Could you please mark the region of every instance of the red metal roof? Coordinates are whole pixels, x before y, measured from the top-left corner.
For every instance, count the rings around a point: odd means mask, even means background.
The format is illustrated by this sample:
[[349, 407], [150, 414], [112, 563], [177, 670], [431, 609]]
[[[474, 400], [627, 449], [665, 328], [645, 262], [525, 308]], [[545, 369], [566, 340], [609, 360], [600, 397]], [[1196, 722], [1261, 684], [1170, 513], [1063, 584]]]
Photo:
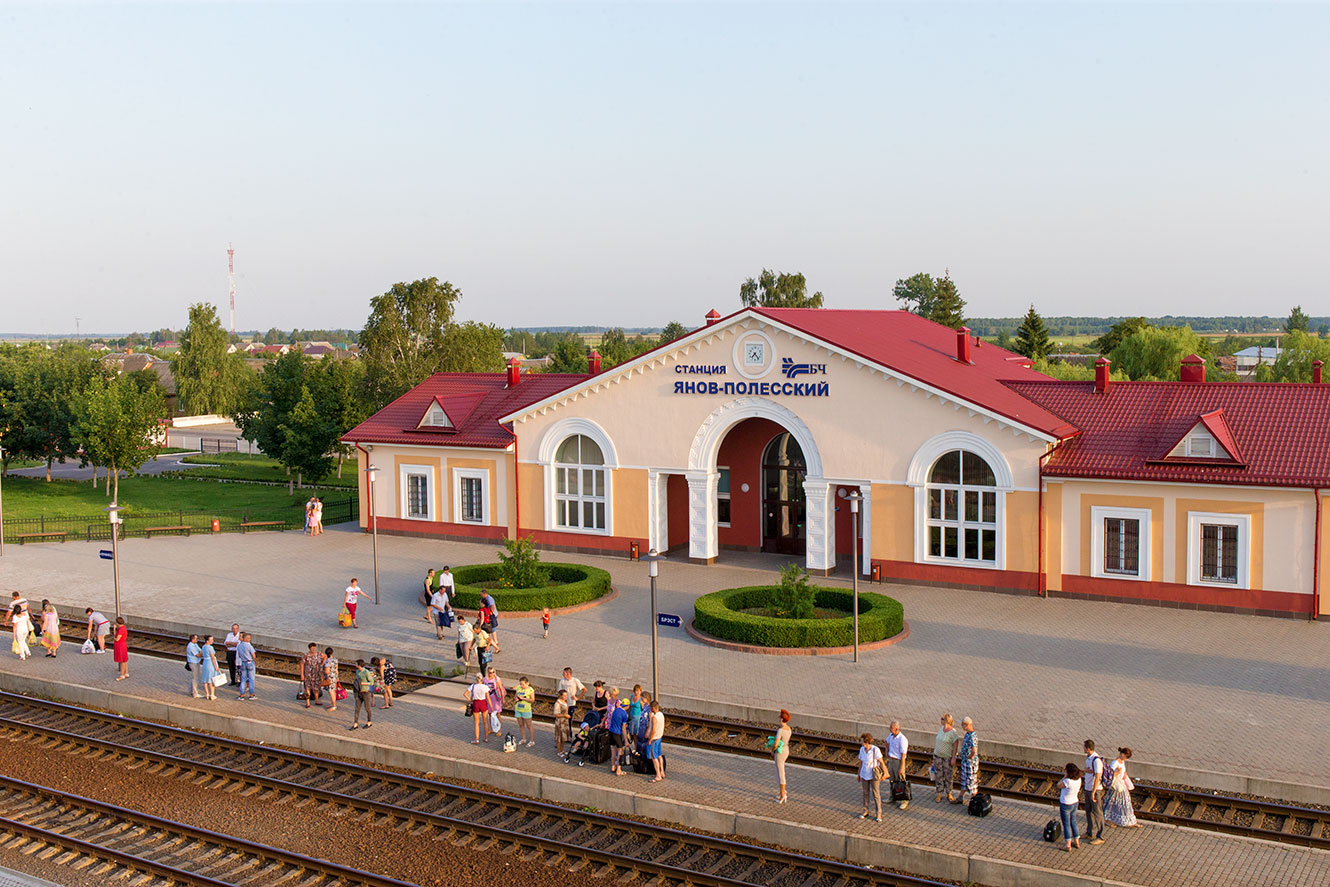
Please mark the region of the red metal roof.
[[[517, 385], [510, 389], [506, 386], [506, 373], [440, 373], [432, 376], [345, 434], [341, 440], [351, 443], [373, 443], [505, 449], [514, 439], [512, 432], [498, 421], [500, 417], [590, 378], [581, 374], [524, 374]], [[438, 401], [454, 424], [454, 428], [418, 428], [419, 424], [432, 403]]]
[[1074, 434], [1077, 430], [1058, 416], [1003, 384], [1003, 380], [1048, 380], [1047, 376], [1030, 369], [1027, 359], [990, 343], [971, 343], [969, 365], [957, 360], [957, 331], [906, 311], [756, 308], [757, 313], [1012, 420], [1058, 439]]
[[[1048, 381], [1009, 381], [1011, 390], [1040, 404], [1082, 430], [1081, 434], [1058, 447], [1047, 461], [1045, 473], [1052, 476], [1274, 486], [1330, 486], [1330, 385], [1290, 383], [1264, 384], [1258, 383], [1111, 382], [1106, 392], [1095, 393], [1092, 382]], [[1215, 434], [1219, 417], [1224, 425], [1215, 438], [1239, 460], [1174, 458], [1160, 462], [1180, 439], [1200, 421]]]

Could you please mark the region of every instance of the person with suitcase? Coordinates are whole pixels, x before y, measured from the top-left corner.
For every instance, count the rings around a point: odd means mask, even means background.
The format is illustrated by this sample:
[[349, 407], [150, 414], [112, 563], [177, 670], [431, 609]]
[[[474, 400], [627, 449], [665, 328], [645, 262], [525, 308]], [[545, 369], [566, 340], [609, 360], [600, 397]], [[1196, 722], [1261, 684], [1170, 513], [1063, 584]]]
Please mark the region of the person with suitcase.
[[960, 794], [951, 803], [968, 805], [978, 793], [979, 769], [979, 743], [972, 719], [966, 716], [961, 723], [963, 734], [957, 754], [960, 765]]
[[901, 731], [899, 720], [890, 723], [890, 734], [887, 739], [887, 768], [890, 781], [890, 801], [896, 804], [899, 810], [904, 810], [908, 807], [911, 795], [910, 785], [905, 775], [905, 766], [909, 745], [908, 740]]

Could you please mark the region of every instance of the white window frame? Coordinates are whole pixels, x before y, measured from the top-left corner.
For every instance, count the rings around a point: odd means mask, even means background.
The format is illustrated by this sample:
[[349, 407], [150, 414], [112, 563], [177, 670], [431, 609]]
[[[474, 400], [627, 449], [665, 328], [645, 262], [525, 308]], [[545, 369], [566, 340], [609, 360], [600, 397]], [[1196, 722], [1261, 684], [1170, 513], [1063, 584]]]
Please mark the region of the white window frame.
[[[1186, 455], [1190, 457], [1212, 458], [1216, 456], [1218, 445], [1216, 439], [1210, 433], [1197, 431], [1190, 435], [1187, 440]], [[1204, 451], [1199, 451], [1196, 445], [1202, 441], [1208, 445]]]
[[[722, 499], [731, 503], [731, 519], [732, 517], [732, 499], [731, 492], [720, 492], [720, 484], [718, 479], [717, 486], [717, 503]], [[717, 527], [731, 527], [731, 521], [720, 521], [718, 516]], [[721, 472], [730, 472], [729, 466], [717, 466], [718, 475]], [[732, 486], [733, 478], [731, 473], [730, 480]], [[719, 508], [717, 504], [717, 514], [719, 517]]]
[[[1197, 512], [1188, 512], [1187, 581], [1189, 585], [1228, 589], [1250, 589], [1250, 553], [1251, 547], [1250, 516], [1245, 514]], [[1218, 525], [1235, 526], [1238, 530], [1236, 583], [1201, 579], [1202, 541], [1202, 525]]]
[[[1131, 581], [1152, 581], [1152, 555], [1151, 530], [1152, 510], [1106, 506], [1091, 506], [1091, 574], [1094, 578], [1115, 579]], [[1104, 556], [1105, 536], [1104, 523], [1105, 519], [1133, 519], [1139, 522], [1138, 544], [1140, 549], [1138, 553], [1138, 573], [1134, 575], [1120, 572], [1111, 572], [1104, 569]]]
[[[996, 481], [1000, 476], [997, 469], [984, 453], [961, 445], [949, 448], [936, 456], [926, 470], [925, 483], [916, 490], [917, 515], [916, 528], [918, 541], [917, 562], [984, 569], [1005, 569], [1005, 490], [1001, 485], [985, 486], [962, 484], [935, 484], [927, 479], [938, 459], [953, 449], [965, 451], [985, 461], [993, 472]], [[958, 553], [963, 555], [965, 543], [965, 528], [975, 527], [981, 532], [991, 526], [986, 521], [964, 521], [965, 492], [976, 492], [979, 496], [979, 513], [982, 519], [983, 508], [982, 493], [992, 493], [995, 498], [995, 519], [991, 527], [994, 533], [995, 559], [989, 561], [957, 557], [933, 556], [929, 550], [930, 529], [933, 525], [956, 526]], [[934, 489], [955, 490], [957, 494], [957, 521], [931, 519], [929, 509], [929, 492]]]
[[[490, 473], [488, 469], [465, 468], [453, 468], [453, 522], [484, 525], [490, 525]], [[463, 511], [462, 478], [479, 480], [481, 485], [481, 510], [482, 516], [479, 521], [465, 519]]]
[[[595, 466], [551, 461], [549, 474], [550, 508], [548, 519], [549, 529], [559, 532], [604, 536], [612, 535], [612, 469], [606, 464]], [[603, 528], [580, 526], [568, 526], [558, 523], [559, 502], [576, 503], [580, 514], [584, 514], [583, 503], [604, 504], [605, 524]], [[603, 475], [603, 496], [582, 494], [581, 476], [582, 471], [600, 471]], [[579, 478], [579, 490], [576, 494], [558, 493], [558, 480], [556, 475], [566, 469], [577, 469]], [[602, 460], [605, 460], [605, 448], [598, 439], [581, 431], [573, 431], [560, 440], [558, 446], [562, 446], [563, 441], [570, 437], [580, 434], [595, 443], [601, 448]]]
[[[399, 467], [399, 495], [398, 510], [400, 519], [423, 521], [435, 521], [434, 509], [435, 477], [435, 467], [430, 465], [404, 464]], [[426, 480], [425, 499], [425, 515], [409, 515], [409, 476], [419, 476], [424, 476]]]

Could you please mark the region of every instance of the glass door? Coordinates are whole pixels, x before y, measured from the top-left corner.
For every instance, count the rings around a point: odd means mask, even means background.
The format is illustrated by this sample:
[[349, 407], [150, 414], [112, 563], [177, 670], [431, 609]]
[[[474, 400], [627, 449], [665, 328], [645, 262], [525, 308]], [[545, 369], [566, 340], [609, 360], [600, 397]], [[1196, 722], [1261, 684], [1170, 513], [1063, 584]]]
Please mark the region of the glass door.
[[764, 452], [762, 462], [763, 492], [763, 551], [784, 554], [801, 555], [805, 553], [806, 503], [804, 485], [806, 470], [804, 457], [797, 441], [788, 433], [782, 433], [769, 443]]

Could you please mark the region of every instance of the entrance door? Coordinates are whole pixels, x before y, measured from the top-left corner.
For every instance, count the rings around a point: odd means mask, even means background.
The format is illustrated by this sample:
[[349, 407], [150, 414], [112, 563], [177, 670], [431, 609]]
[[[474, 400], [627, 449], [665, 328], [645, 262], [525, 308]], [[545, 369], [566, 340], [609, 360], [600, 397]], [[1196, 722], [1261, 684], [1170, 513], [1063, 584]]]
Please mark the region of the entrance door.
[[796, 440], [787, 431], [772, 439], [764, 451], [762, 461], [763, 493], [763, 551], [783, 554], [800, 555], [805, 553], [806, 506], [804, 484], [806, 469], [803, 453]]

